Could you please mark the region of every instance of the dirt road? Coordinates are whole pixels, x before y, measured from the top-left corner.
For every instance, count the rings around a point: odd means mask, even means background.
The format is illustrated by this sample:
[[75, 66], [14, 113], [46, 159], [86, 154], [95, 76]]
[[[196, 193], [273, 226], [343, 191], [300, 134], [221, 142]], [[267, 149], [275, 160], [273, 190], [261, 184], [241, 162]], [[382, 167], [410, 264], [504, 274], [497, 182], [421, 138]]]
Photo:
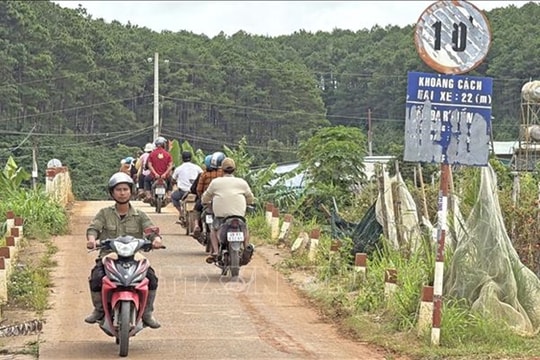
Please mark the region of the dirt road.
[[[153, 252], [148, 255], [160, 279], [155, 315], [162, 325], [160, 329], [154, 330], [146, 328], [130, 340], [129, 359], [353, 359], [385, 359], [384, 353], [359, 343], [343, 339], [333, 326], [322, 321], [281, 275], [274, 270], [261, 255], [256, 253], [252, 262], [241, 270], [242, 283], [230, 283], [227, 278], [222, 278], [217, 267], [205, 263], [204, 249], [193, 238], [183, 235], [183, 229], [174, 223], [176, 218], [175, 211], [170, 204], [158, 215], [146, 204], [135, 202], [136, 206], [146, 211], [161, 229], [167, 249]], [[54, 289], [51, 300], [52, 308], [45, 313], [46, 321], [41, 339], [39, 359], [48, 360], [71, 359], [118, 359], [118, 348], [113, 338], [107, 336], [97, 326], [84, 323], [83, 319], [91, 309], [87, 279], [96, 253], [86, 253], [84, 236], [85, 228], [98, 209], [112, 202], [76, 202], [73, 209], [72, 234], [55, 239], [59, 250], [55, 257], [58, 263], [53, 275]]]

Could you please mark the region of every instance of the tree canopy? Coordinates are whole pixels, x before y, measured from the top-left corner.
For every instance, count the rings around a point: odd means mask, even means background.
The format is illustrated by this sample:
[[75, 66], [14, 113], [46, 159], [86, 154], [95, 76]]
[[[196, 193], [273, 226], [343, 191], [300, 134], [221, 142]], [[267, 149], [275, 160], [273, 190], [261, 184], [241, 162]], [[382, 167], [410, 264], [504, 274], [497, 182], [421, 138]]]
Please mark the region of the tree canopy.
[[[243, 138], [258, 165], [297, 160], [298, 144], [319, 128], [339, 125], [356, 127], [366, 134], [369, 108], [371, 112], [373, 153], [382, 155], [404, 143], [405, 102], [408, 71], [433, 72], [421, 60], [415, 50], [413, 24], [402, 28], [397, 26], [375, 27], [354, 32], [337, 29], [331, 32], [298, 32], [285, 36], [272, 37], [253, 35], [240, 31], [231, 36], [220, 34], [212, 38], [185, 31], [159, 33], [146, 28], [93, 18], [84, 8], [68, 9], [48, 1], [3, 1], [0, 8], [0, 162], [15, 154], [19, 164], [30, 164], [32, 144], [49, 144], [55, 151], [67, 153], [73, 148], [110, 149], [121, 143], [128, 147], [141, 147], [152, 138], [154, 99], [154, 63], [147, 61], [159, 52], [159, 111], [161, 135], [181, 142], [188, 141], [196, 149], [209, 153], [236, 144]], [[487, 11], [493, 34], [492, 47], [484, 63], [470, 75], [494, 77], [493, 112], [493, 135], [495, 140], [515, 140], [519, 135], [521, 86], [540, 72], [540, 38], [536, 20], [540, 17], [540, 4], [529, 2], [520, 7], [510, 6]], [[41, 165], [49, 158], [39, 159]]]

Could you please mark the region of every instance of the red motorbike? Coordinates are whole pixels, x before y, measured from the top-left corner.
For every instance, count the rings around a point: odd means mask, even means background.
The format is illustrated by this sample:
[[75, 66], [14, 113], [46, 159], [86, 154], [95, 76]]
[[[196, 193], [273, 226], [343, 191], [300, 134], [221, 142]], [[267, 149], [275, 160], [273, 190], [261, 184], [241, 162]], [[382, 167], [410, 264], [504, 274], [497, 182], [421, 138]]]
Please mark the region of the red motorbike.
[[112, 253], [103, 257], [103, 262], [105, 273], [102, 282], [102, 302], [105, 315], [99, 325], [106, 334], [115, 338], [119, 348], [119, 356], [124, 357], [128, 355], [130, 337], [134, 336], [144, 328], [142, 317], [148, 300], [148, 281], [146, 275], [150, 265], [148, 260], [138, 252], [143, 251], [150, 251], [152, 247], [152, 241], [145, 239], [141, 239], [130, 236], [122, 236], [117, 238], [102, 240], [98, 243], [99, 248], [112, 250]]

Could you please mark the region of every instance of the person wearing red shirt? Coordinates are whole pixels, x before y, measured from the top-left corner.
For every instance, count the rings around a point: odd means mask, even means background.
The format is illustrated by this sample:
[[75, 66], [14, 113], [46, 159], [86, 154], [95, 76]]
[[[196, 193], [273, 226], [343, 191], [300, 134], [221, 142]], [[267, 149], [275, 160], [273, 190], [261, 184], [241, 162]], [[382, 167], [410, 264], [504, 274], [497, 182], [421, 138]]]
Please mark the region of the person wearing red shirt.
[[148, 157], [147, 164], [150, 173], [145, 180], [145, 189], [148, 200], [152, 197], [151, 190], [151, 185], [155, 178], [164, 178], [167, 185], [167, 197], [169, 197], [172, 189], [171, 179], [172, 171], [174, 164], [171, 154], [165, 149], [167, 142], [166, 138], [158, 137], [154, 142], [156, 149], [151, 152]]

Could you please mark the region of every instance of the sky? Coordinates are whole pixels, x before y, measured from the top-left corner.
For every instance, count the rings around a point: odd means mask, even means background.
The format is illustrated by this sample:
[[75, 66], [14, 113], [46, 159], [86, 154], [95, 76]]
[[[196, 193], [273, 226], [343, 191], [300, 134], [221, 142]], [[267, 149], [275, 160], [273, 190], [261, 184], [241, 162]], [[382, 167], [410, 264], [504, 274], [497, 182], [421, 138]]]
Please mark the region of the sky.
[[[64, 7], [77, 8], [80, 3], [94, 19], [103, 18], [107, 23], [116, 20], [124, 24], [130, 23], [142, 27], [146, 27], [158, 32], [165, 30], [176, 32], [184, 30], [198, 34], [203, 34], [211, 38], [223, 31], [225, 35], [232, 35], [241, 30], [253, 35], [275, 36], [288, 35], [300, 30], [311, 32], [324, 31], [331, 32], [334, 28], [355, 31], [371, 28], [376, 25], [383, 27], [390, 25], [404, 26], [415, 23], [426, 8], [435, 1], [52, 1]], [[488, 11], [492, 9], [513, 5], [520, 7], [529, 1], [471, 1], [478, 9]]]

